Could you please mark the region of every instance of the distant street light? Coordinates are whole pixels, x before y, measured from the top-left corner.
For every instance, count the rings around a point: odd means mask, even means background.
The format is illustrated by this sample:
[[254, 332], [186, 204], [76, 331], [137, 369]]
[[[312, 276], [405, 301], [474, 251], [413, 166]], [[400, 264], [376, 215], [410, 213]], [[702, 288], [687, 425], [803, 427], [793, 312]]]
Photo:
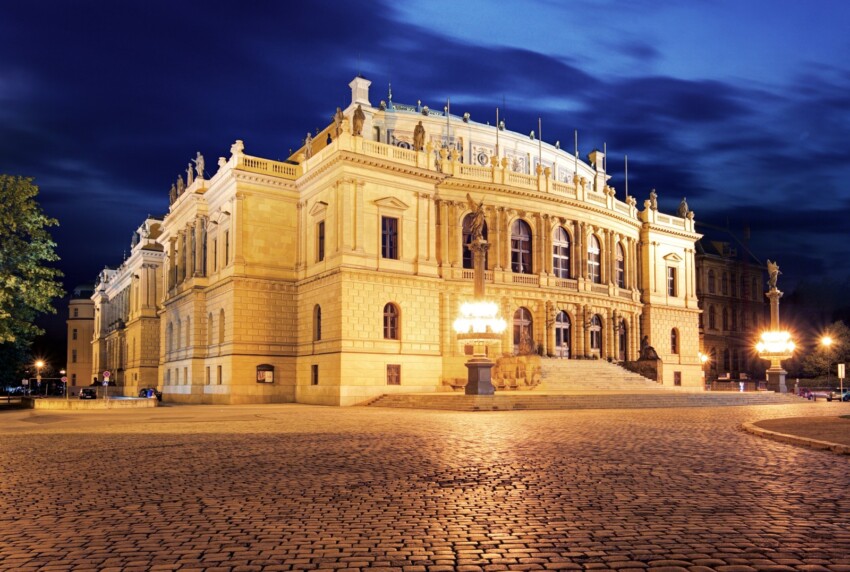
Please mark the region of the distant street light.
[[827, 385], [830, 386], [831, 384], [831, 346], [833, 342], [832, 338], [829, 336], [825, 336], [821, 338], [821, 343], [826, 349], [827, 357], [828, 361], [827, 372]]
[[35, 366], [37, 370], [37, 374], [36, 378], [37, 382], [37, 385], [40, 389], [41, 383], [41, 370], [44, 366], [45, 365], [44, 361], [40, 360], [35, 361]]

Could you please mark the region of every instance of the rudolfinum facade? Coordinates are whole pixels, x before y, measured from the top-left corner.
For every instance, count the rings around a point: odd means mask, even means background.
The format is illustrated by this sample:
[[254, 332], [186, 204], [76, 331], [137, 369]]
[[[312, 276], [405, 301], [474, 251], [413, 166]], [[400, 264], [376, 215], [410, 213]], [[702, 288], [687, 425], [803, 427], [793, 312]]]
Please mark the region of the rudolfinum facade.
[[483, 202], [485, 215], [483, 234], [490, 246], [486, 258], [486, 296], [496, 302], [509, 326], [490, 354], [494, 359], [529, 351], [555, 359], [637, 360], [642, 345], [651, 344], [663, 362], [662, 384], [702, 387], [694, 258], [696, 234], [692, 211], [673, 216], [657, 211], [655, 192], [639, 205], [635, 197], [621, 197], [608, 185], [603, 152], [592, 152], [588, 162], [534, 138], [424, 107], [387, 102], [370, 103], [369, 81], [359, 77], [351, 81], [352, 100], [321, 133], [311, 134], [286, 163], [249, 155], [241, 140], [209, 170], [200, 155], [172, 189], [169, 213], [162, 219], [148, 218], [134, 235], [131, 254], [119, 268], [102, 271], [95, 292], [95, 326], [92, 376], [109, 369], [122, 392], [131, 396], [143, 387], [159, 387], [165, 400], [202, 403], [294, 402], [339, 405], [359, 404], [385, 393], [438, 391], [465, 377], [469, 348], [459, 343], [451, 327], [462, 303], [473, 297], [472, 259], [465, 245], [471, 237], [471, 204]]

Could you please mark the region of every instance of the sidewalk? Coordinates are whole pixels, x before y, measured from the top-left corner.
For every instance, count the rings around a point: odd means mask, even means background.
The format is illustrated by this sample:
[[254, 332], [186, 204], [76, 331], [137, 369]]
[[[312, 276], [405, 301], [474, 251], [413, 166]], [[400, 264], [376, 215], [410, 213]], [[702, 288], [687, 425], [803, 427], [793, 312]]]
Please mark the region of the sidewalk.
[[835, 417], [804, 417], [766, 420], [753, 423], [746, 423], [742, 426], [746, 431], [760, 436], [778, 441], [819, 449], [829, 450], [839, 454], [850, 455], [850, 416], [839, 416]]

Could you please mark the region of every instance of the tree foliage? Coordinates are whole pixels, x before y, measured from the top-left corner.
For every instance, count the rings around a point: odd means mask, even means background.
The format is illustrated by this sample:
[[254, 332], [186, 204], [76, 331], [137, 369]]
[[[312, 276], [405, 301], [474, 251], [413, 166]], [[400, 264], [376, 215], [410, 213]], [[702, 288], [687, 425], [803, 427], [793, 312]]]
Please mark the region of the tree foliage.
[[34, 336], [43, 332], [33, 322], [40, 313], [56, 313], [51, 301], [65, 294], [58, 279], [63, 275], [59, 270], [47, 265], [58, 260], [48, 227], [58, 225], [57, 221], [46, 216], [36, 200], [38, 189], [31, 179], [0, 174], [0, 344], [29, 344]]
[[[802, 365], [804, 373], [811, 376], [826, 376], [828, 372], [835, 376], [837, 368], [836, 363], [848, 363], [850, 359], [850, 329], [842, 321], [837, 321], [824, 329], [817, 344], [809, 354], [803, 360]], [[828, 336], [833, 340], [829, 347], [819, 342], [824, 336]]]

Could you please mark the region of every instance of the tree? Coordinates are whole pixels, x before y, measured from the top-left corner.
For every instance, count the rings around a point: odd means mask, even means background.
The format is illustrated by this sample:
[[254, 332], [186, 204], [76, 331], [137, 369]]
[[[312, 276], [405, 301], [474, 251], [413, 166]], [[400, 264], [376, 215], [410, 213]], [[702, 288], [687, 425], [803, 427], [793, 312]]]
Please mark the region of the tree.
[[47, 228], [59, 224], [56, 220], [46, 216], [35, 199], [39, 189], [31, 179], [0, 174], [0, 344], [13, 344], [27, 347], [35, 336], [43, 332], [33, 322], [40, 313], [56, 313], [51, 301], [64, 295], [61, 284], [58, 280], [62, 275], [60, 271], [47, 265], [58, 260], [53, 242]]
[[[804, 373], [811, 376], [826, 376], [828, 372], [836, 371], [836, 363], [846, 363], [850, 357], [850, 329], [843, 322], [838, 321], [825, 328], [812, 351], [804, 358], [802, 364]], [[832, 343], [828, 346], [820, 342], [826, 336], [831, 337]]]

